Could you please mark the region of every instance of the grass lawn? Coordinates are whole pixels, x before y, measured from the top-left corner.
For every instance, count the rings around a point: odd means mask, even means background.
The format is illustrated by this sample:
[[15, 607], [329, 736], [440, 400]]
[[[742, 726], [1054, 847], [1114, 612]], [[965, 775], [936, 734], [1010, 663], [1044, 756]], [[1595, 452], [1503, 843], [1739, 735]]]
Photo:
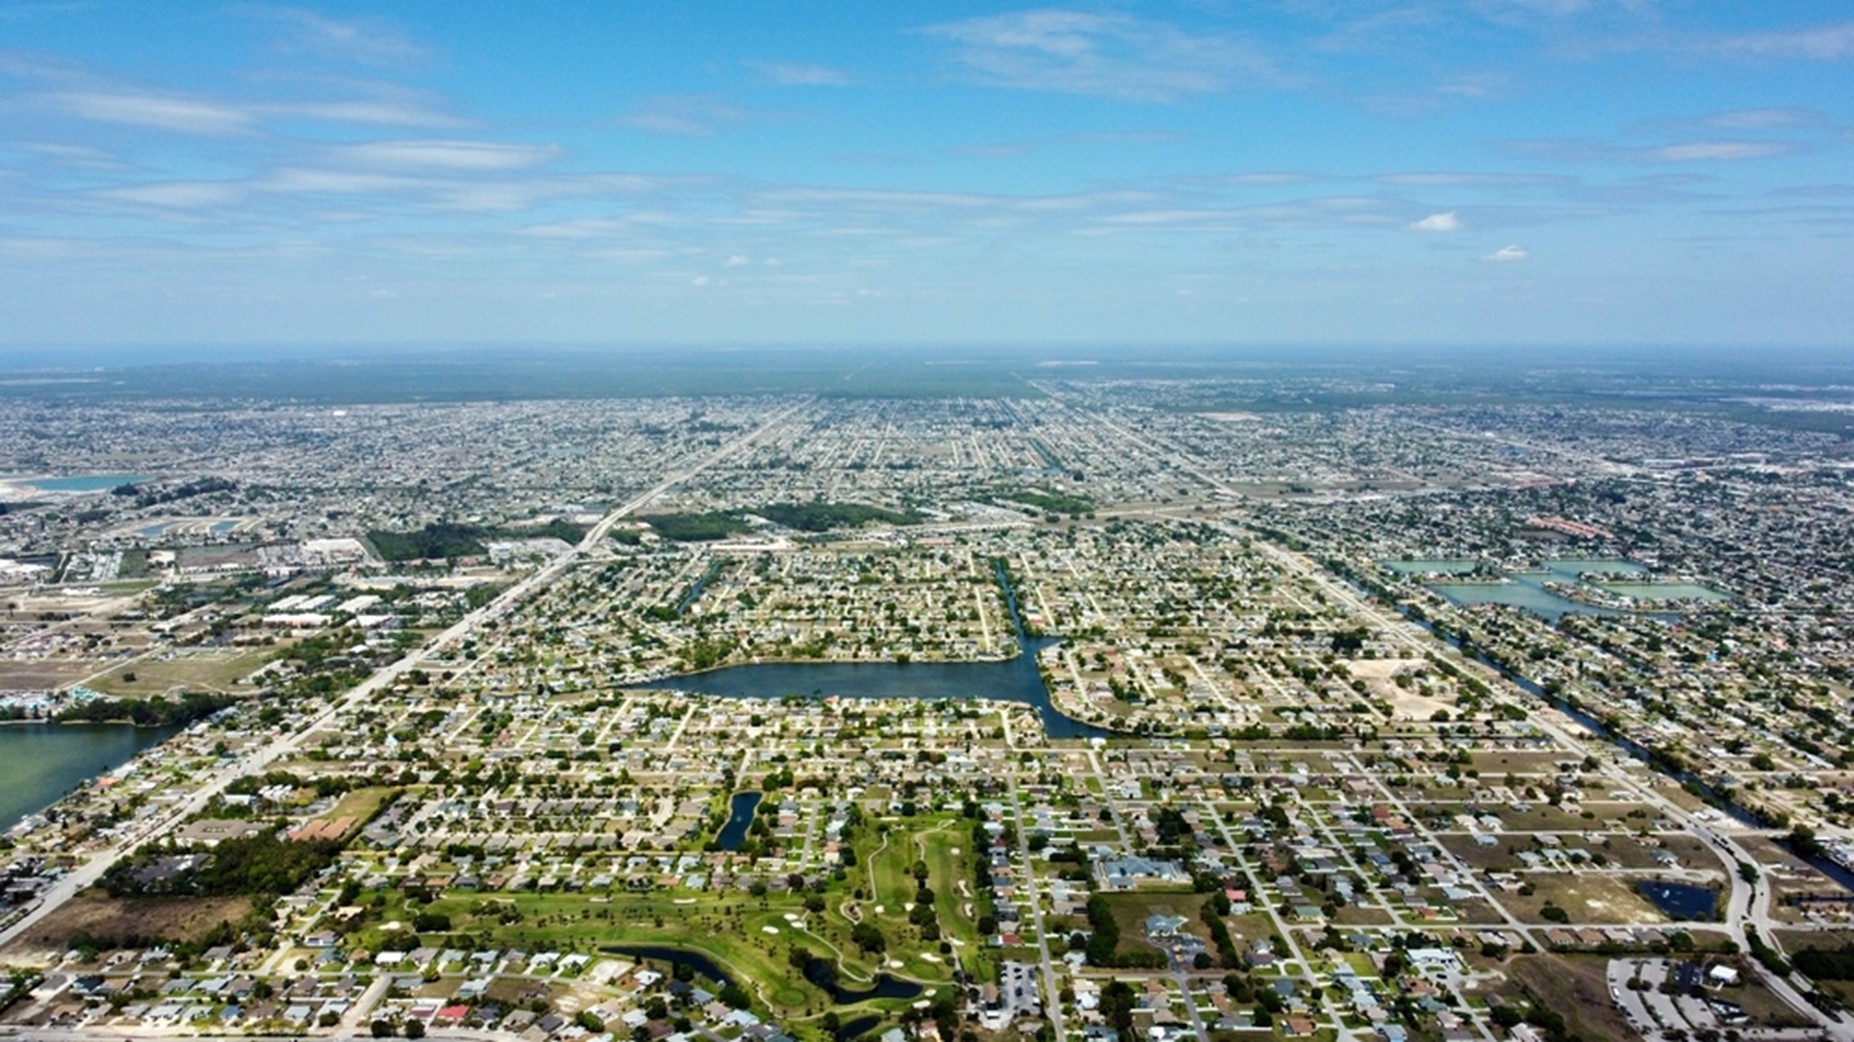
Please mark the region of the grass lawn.
[[241, 681], [275, 655], [273, 647], [231, 651], [196, 651], [169, 659], [148, 658], [119, 666], [93, 681], [91, 686], [102, 693], [118, 696], [159, 695], [179, 685], [193, 690], [222, 692], [243, 690]]
[[[701, 895], [691, 904], [679, 904], [676, 890], [659, 893], [614, 896], [606, 903], [597, 903], [590, 895], [523, 892], [497, 895], [449, 894], [420, 909], [450, 917], [452, 931], [419, 935], [422, 942], [597, 953], [607, 945], [660, 944], [700, 951], [757, 988], [759, 1000], [785, 1014], [824, 1004], [824, 999], [787, 961], [792, 942], [805, 939], [783, 917], [786, 912], [803, 912], [794, 897], [770, 894], [765, 904], [745, 895]], [[395, 920], [410, 927], [414, 913], [395, 892], [380, 913], [351, 939], [369, 949], [395, 935], [382, 926]]]
[[915, 837], [929, 869], [929, 885], [936, 893], [935, 907], [943, 937], [953, 942], [953, 956], [979, 980], [992, 980], [995, 971], [985, 937], [978, 931], [978, 919], [989, 905], [989, 898], [974, 891], [975, 862], [968, 820], [954, 818], [943, 827], [919, 833]]
[[1145, 921], [1149, 915], [1163, 914], [1183, 917], [1188, 921], [1180, 931], [1209, 941], [1208, 932], [1199, 917], [1201, 908], [1209, 898], [1208, 894], [1173, 891], [1139, 891], [1127, 893], [1111, 893], [1105, 895], [1120, 931], [1119, 951], [1158, 950], [1148, 942]]
[[[790, 961], [794, 946], [836, 962], [844, 987], [860, 991], [882, 971], [922, 982], [929, 990], [950, 985], [955, 963], [908, 921], [905, 905], [914, 895], [913, 863], [924, 852], [945, 936], [964, 942], [952, 948], [957, 955], [991, 957], [977, 936], [975, 920], [964, 917], [955, 872], [970, 878], [969, 832], [963, 819], [938, 816], [892, 823], [886, 847], [872, 826], [858, 830], [859, 861], [843, 882], [830, 884], [823, 895], [825, 911], [813, 913], [804, 909], [806, 894], [772, 890], [760, 898], [741, 891], [709, 893], [673, 889], [640, 893], [448, 893], [417, 910], [448, 916], [451, 930], [419, 935], [421, 944], [593, 952], [615, 945], [664, 945], [704, 953], [754, 990], [758, 1001], [784, 1019], [819, 1015], [832, 1005], [829, 995], [807, 982]], [[417, 913], [393, 890], [351, 939], [362, 948], [376, 948], [399, 932], [382, 929], [394, 920], [409, 927]], [[879, 958], [861, 952], [850, 939], [854, 922], [843, 914], [844, 905], [854, 905], [881, 930], [888, 948]], [[331, 815], [364, 810], [363, 800], [380, 801], [389, 790], [351, 792]], [[903, 1000], [873, 1000], [848, 1008], [893, 1011], [908, 1005]], [[852, 901], [852, 889], [869, 887], [872, 877], [883, 900]]]
[[346, 816], [354, 818], [356, 830], [372, 818], [389, 798], [399, 790], [389, 787], [363, 787], [344, 794], [333, 809], [323, 816], [322, 820], [336, 820]]
[[[855, 841], [860, 865], [850, 875], [848, 887], [863, 889], [867, 896], [859, 907], [864, 920], [878, 926], [888, 943], [883, 969], [917, 980], [951, 982], [955, 956], [990, 958], [976, 930], [977, 907], [970, 919], [964, 915], [957, 883], [972, 880], [969, 819], [945, 814], [883, 821], [882, 826], [860, 828]], [[919, 887], [912, 870], [917, 862], [925, 862], [943, 937], [962, 941], [952, 952], [941, 952], [939, 942], [923, 940], [920, 928], [909, 921], [909, 908]], [[838, 908], [845, 893], [827, 902], [826, 923], [842, 923], [839, 946], [850, 951], [849, 923], [839, 915]]]

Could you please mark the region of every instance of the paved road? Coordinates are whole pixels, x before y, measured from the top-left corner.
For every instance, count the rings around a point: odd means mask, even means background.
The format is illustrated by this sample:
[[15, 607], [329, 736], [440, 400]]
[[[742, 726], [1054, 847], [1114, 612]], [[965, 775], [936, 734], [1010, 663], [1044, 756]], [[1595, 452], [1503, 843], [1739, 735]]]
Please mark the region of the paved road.
[[587, 557], [601, 551], [612, 527], [668, 490], [750, 447], [808, 404], [803, 402], [781, 411], [758, 428], [677, 471], [603, 517], [573, 549], [512, 586], [496, 599], [468, 614], [433, 639], [379, 670], [291, 733], [276, 738], [210, 775], [185, 801], [141, 825], [112, 846], [95, 855], [47, 889], [39, 902], [26, 915], [0, 932], [0, 947], [20, 937], [75, 895], [98, 881], [107, 871], [142, 843], [161, 835], [204, 809], [236, 779], [263, 772], [272, 764], [297, 752], [306, 740], [346, 710], [364, 703], [487, 624], [503, 617]]

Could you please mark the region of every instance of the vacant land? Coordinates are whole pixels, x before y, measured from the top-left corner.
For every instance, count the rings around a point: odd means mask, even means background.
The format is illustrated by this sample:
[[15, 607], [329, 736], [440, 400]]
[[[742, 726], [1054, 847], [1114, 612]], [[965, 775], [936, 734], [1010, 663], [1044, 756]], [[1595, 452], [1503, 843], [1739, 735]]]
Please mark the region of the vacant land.
[[1564, 1019], [1568, 1034], [1589, 1039], [1625, 1040], [1638, 1038], [1617, 1005], [1608, 998], [1607, 959], [1599, 956], [1568, 957], [1553, 955], [1518, 956], [1506, 963], [1509, 981], [1498, 993], [1508, 1001], [1528, 998], [1536, 1005], [1559, 1013]]
[[198, 940], [222, 922], [238, 923], [250, 909], [250, 900], [242, 897], [161, 899], [113, 898], [94, 890], [82, 893], [47, 916], [27, 934], [0, 950], [0, 960], [12, 961], [39, 957], [49, 949], [64, 950], [80, 935], [121, 940], [136, 937], [185, 942]]
[[178, 687], [196, 691], [229, 692], [247, 689], [241, 682], [277, 653], [267, 648], [234, 652], [212, 651], [177, 654], [171, 657], [147, 658], [123, 665], [93, 680], [89, 686], [113, 696], [158, 695]]

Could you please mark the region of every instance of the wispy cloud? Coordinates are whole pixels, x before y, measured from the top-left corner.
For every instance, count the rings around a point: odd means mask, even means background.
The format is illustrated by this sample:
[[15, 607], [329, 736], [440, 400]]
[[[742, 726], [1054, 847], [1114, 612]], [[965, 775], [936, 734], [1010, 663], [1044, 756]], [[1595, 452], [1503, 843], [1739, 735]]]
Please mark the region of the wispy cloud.
[[1641, 151], [1644, 156], [1667, 162], [1734, 161], [1765, 158], [1792, 154], [1801, 148], [1796, 143], [1777, 141], [1701, 141], [1668, 145]]
[[135, 85], [96, 83], [93, 77], [81, 77], [92, 81], [44, 93], [22, 95], [18, 103], [76, 119], [202, 137], [234, 137], [262, 132], [267, 124], [290, 121], [378, 126], [421, 127], [458, 126], [462, 121], [414, 100], [392, 96], [289, 100], [223, 97], [161, 90]]
[[1818, 110], [1795, 108], [1762, 108], [1719, 112], [1705, 118], [1703, 122], [1708, 126], [1726, 130], [1756, 130], [1787, 127], [1822, 125], [1827, 122], [1827, 116]]
[[618, 121], [622, 124], [652, 133], [680, 137], [708, 137], [725, 128], [745, 121], [751, 114], [749, 110], [711, 95], [664, 95], [647, 99]]
[[278, 27], [281, 35], [275, 46], [280, 50], [383, 67], [402, 67], [409, 63], [420, 63], [428, 59], [428, 51], [382, 20], [374, 18], [336, 19], [299, 7], [252, 4], [238, 4], [229, 9], [234, 13], [267, 21]]
[[236, 202], [246, 194], [240, 185], [228, 182], [194, 181], [141, 185], [101, 190], [96, 197], [112, 201], [132, 203], [169, 209], [194, 210], [222, 207]]
[[1684, 40], [1681, 48], [1698, 53], [1729, 57], [1786, 60], [1791, 59], [1831, 61], [1854, 56], [1854, 21], [1830, 25], [1793, 29], [1735, 34]]
[[47, 100], [68, 115], [88, 120], [208, 136], [225, 136], [251, 132], [256, 126], [256, 120], [250, 108], [213, 100], [169, 94], [126, 91], [73, 91], [50, 95]]
[[14, 3], [0, 8], [0, 22], [20, 22], [48, 18], [61, 17], [86, 11], [94, 8], [97, 4], [83, 0], [72, 0], [72, 2], [62, 2]]
[[1529, 250], [1521, 246], [1509, 244], [1483, 256], [1481, 260], [1491, 263], [1513, 263], [1528, 260], [1531, 256]]
[[351, 124], [405, 127], [452, 127], [464, 125], [464, 120], [419, 104], [387, 99], [357, 100], [262, 104], [254, 106], [253, 111], [258, 115], [271, 118], [289, 118]]
[[1224, 35], [1188, 33], [1173, 25], [1119, 14], [1099, 14], [1058, 9], [1045, 9], [974, 18], [924, 27], [920, 33], [956, 44], [954, 61], [972, 78], [981, 83], [1021, 89], [1104, 96], [1133, 101], [1168, 102], [1187, 95], [1224, 92], [1246, 86], [1280, 86], [1287, 80], [1262, 51], [1251, 42]]
[[1807, 150], [1806, 143], [1786, 140], [1696, 140], [1644, 146], [1621, 146], [1582, 140], [1546, 139], [1505, 143], [1505, 148], [1523, 154], [1565, 161], [1580, 162], [1598, 161], [1657, 164], [1678, 163], [1733, 162], [1791, 156]]
[[64, 166], [89, 170], [117, 172], [132, 169], [132, 165], [125, 162], [110, 152], [94, 147], [52, 142], [29, 142], [11, 146], [19, 151], [37, 156], [46, 161]]
[[749, 67], [756, 69], [769, 81], [779, 86], [846, 86], [852, 82], [850, 75], [842, 70], [821, 65], [783, 62], [749, 62]]

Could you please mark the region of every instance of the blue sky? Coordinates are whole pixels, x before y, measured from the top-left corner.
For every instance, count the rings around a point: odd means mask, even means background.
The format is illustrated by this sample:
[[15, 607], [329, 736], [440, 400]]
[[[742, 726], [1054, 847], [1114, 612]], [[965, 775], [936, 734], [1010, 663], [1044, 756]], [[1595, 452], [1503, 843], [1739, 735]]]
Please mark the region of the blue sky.
[[1042, 7], [962, 3], [434, 3], [274, 5], [0, 1], [0, 344], [483, 342], [1110, 342], [1442, 344], [1847, 344], [1854, 309], [1854, 9], [1845, 3], [1682, 0], [1242, 0]]

